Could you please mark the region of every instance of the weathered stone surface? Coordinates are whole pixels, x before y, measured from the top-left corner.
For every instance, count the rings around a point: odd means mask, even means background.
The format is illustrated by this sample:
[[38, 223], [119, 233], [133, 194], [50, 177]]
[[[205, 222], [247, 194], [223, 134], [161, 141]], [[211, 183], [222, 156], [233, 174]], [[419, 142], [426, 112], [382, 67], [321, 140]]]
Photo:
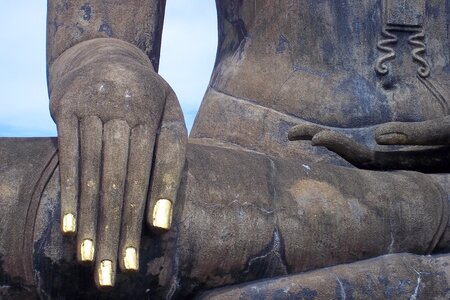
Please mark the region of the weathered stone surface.
[[244, 300], [263, 299], [309, 299], [433, 299], [446, 299], [450, 298], [449, 289], [449, 256], [433, 257], [416, 256], [409, 254], [393, 254], [347, 265], [342, 265], [297, 275], [283, 277], [237, 286], [233, 286], [206, 293], [197, 298], [202, 299], [240, 299]]
[[[343, 133], [372, 149], [379, 149], [369, 128], [386, 122], [397, 121], [415, 122], [443, 118], [449, 114], [450, 84], [447, 25], [448, 6], [445, 1], [429, 1], [422, 7], [419, 1], [407, 1], [414, 17], [423, 12], [423, 20], [419, 29], [404, 28], [394, 32], [396, 41], [388, 45], [394, 55], [391, 60], [381, 62], [386, 66], [386, 74], [378, 74], [374, 68], [386, 53], [379, 44], [386, 38], [382, 33], [386, 26], [384, 15], [383, 1], [375, 0], [316, 1], [312, 0], [295, 1], [283, 0], [275, 4], [271, 1], [245, 1], [229, 0], [217, 2], [219, 29], [219, 50], [210, 86], [202, 104], [191, 134], [195, 138], [209, 138], [237, 144], [250, 149], [281, 156], [290, 156], [294, 153], [302, 157], [312, 156], [325, 161], [329, 154], [312, 150], [299, 145], [296, 150], [290, 145], [281, 150], [287, 142], [286, 136], [279, 133], [292, 122], [303, 124], [317, 124]], [[406, 1], [386, 1], [393, 6], [392, 11]], [[418, 68], [425, 68], [432, 75], [424, 76], [418, 74]], [[414, 36], [422, 29], [424, 37]], [[450, 131], [447, 125], [442, 125], [446, 132]], [[405, 16], [409, 13], [403, 9]]]
[[395, 0], [388, 0], [386, 3], [386, 12], [385, 10], [386, 18], [386, 22], [391, 25], [412, 26], [419, 26], [423, 25], [424, 18], [425, 12], [425, 0], [415, 0], [411, 1]]
[[[85, 299], [158, 296], [166, 294], [180, 299], [209, 288], [307, 271], [344, 263], [354, 262], [389, 253], [408, 252], [426, 254], [432, 251], [439, 239], [441, 251], [448, 251], [448, 241], [439, 238], [446, 229], [448, 214], [447, 197], [440, 185], [422, 174], [412, 172], [384, 173], [329, 166], [321, 163], [308, 164], [272, 157], [236, 148], [213, 145], [200, 145], [191, 143], [188, 149], [187, 163], [178, 199], [172, 232], [161, 237], [147, 233], [141, 242], [141, 265], [145, 266], [138, 275], [118, 274], [116, 288], [106, 294], [98, 291], [93, 285], [91, 269], [77, 265], [73, 238], [60, 236], [59, 227], [59, 199], [58, 168], [53, 174], [43, 190], [37, 209], [32, 240], [33, 248], [33, 268], [40, 293], [56, 299], [77, 295]], [[17, 235], [7, 240], [1, 239], [1, 246], [15, 243], [14, 239], [23, 237]], [[15, 215], [5, 214], [4, 219], [13, 219]], [[54, 146], [46, 149], [50, 154], [55, 152]]]
[[0, 298], [13, 299], [26, 299], [35, 296], [34, 289], [35, 284], [32, 271], [32, 244], [26, 242], [25, 237], [32, 236], [36, 217], [37, 207], [36, 203], [40, 198], [39, 190], [43, 188], [42, 175], [48, 180], [50, 174], [45, 174], [44, 170], [52, 167], [50, 163], [55, 154], [56, 139], [46, 138], [34, 138], [30, 139], [18, 138], [2, 138], [0, 145], [0, 289]]
[[155, 69], [158, 70], [161, 40], [165, 6], [165, 0], [133, 0], [124, 2], [118, 1], [104, 1], [100, 0], [88, 1], [76, 1], [48, 0], [47, 29], [47, 63], [50, 67], [56, 59], [65, 51], [81, 42], [97, 38], [117, 38], [139, 47], [150, 59]]
[[184, 281], [189, 288], [203, 288], [306, 271], [347, 262], [352, 262], [388, 253], [409, 252], [425, 254], [433, 249], [447, 225], [448, 217], [442, 212], [447, 211], [447, 195], [440, 186], [422, 174], [410, 172], [390, 173], [372, 172], [332, 166], [320, 163], [309, 164], [276, 158], [253, 152], [207, 146], [199, 147], [191, 144], [188, 153], [188, 168], [182, 191], [184, 205], [178, 235], [182, 242], [178, 251], [181, 285]]
[[[0, 296], [57, 299], [187, 298], [196, 296], [208, 289], [229, 286], [200, 296], [206, 298], [280, 299], [287, 298], [449, 298], [449, 255], [436, 256], [450, 251], [449, 201], [450, 187], [450, 67], [447, 1], [360, 0], [277, 0], [217, 0], [219, 31], [218, 55], [212, 78], [188, 143], [176, 96], [157, 73], [165, 0], [73, 2], [50, 0], [48, 16], [48, 60], [51, 109], [59, 130], [59, 169], [54, 140], [0, 139]], [[152, 229], [156, 201], [161, 198], [175, 206], [172, 230], [161, 235], [168, 228], [159, 228], [140, 237], [144, 216]], [[81, 223], [77, 238], [61, 236], [60, 223], [67, 207]], [[79, 265], [81, 241], [89, 236], [96, 246], [95, 268]], [[140, 250], [138, 274], [115, 273], [116, 265], [126, 272], [124, 249], [130, 246]], [[110, 284], [100, 284], [101, 266], [106, 259], [112, 267]], [[170, 224], [171, 210], [165, 210], [165, 224]], [[149, 199], [144, 199], [149, 186]]]

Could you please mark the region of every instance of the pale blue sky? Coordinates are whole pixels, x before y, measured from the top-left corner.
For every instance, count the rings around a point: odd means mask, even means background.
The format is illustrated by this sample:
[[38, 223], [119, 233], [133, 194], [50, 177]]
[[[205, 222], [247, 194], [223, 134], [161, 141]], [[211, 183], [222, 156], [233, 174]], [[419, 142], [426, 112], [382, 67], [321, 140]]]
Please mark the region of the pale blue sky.
[[[0, 46], [0, 136], [56, 136], [56, 129], [48, 110], [48, 99], [46, 87], [45, 52], [46, 12], [46, 0], [0, 0], [0, 9], [2, 16], [0, 23]], [[167, 0], [166, 12], [160, 66], [160, 73], [169, 83], [177, 94], [182, 106], [188, 128], [191, 126], [209, 81], [214, 62], [217, 43], [217, 35], [216, 14], [214, 0]]]

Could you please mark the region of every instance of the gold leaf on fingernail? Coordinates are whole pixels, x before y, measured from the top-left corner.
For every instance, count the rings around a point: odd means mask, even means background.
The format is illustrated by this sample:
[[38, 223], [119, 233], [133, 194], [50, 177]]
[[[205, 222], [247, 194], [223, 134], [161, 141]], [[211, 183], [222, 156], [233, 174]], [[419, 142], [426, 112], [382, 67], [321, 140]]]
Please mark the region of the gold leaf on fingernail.
[[124, 259], [124, 266], [126, 270], [133, 271], [137, 271], [138, 269], [138, 263], [137, 252], [136, 248], [130, 247], [126, 249]]
[[167, 199], [162, 199], [158, 200], [154, 207], [153, 212], [153, 219], [152, 223], [154, 227], [165, 229], [167, 230], [170, 229], [172, 220], [173, 206], [171, 201]]
[[93, 241], [89, 239], [86, 239], [82, 242], [81, 247], [81, 252], [80, 250], [81, 256], [81, 261], [84, 262], [92, 262], [94, 259], [94, 248]]
[[62, 225], [62, 229], [63, 233], [68, 234], [77, 232], [76, 231], [76, 220], [73, 214], [69, 213], [64, 215]]
[[113, 276], [112, 271], [113, 273], [112, 266], [112, 261], [108, 260], [105, 260], [100, 263], [100, 267], [98, 271], [99, 285], [102, 287], [111, 287], [113, 286], [112, 277]]

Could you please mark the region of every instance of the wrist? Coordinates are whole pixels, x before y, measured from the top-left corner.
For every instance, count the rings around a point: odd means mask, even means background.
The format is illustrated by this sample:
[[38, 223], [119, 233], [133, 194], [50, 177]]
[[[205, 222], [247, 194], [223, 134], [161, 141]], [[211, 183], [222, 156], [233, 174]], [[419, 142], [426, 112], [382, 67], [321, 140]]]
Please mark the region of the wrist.
[[48, 69], [48, 78], [49, 94], [51, 95], [54, 88], [60, 83], [63, 78], [76, 71], [97, 63], [106, 63], [114, 61], [140, 65], [154, 72], [154, 68], [149, 59], [142, 50], [127, 42], [118, 39], [110, 38], [98, 38], [82, 42], [70, 48], [60, 55]]

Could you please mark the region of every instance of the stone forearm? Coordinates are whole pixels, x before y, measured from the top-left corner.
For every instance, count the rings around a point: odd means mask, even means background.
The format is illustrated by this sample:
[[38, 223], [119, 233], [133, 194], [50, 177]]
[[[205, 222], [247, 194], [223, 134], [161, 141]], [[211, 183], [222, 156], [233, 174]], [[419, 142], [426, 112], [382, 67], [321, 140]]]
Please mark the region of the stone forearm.
[[76, 1], [48, 0], [47, 27], [47, 65], [51, 66], [55, 59], [65, 51], [80, 42], [101, 37], [111, 37], [123, 40], [135, 45], [147, 54], [157, 71], [158, 67], [165, 5], [166, 0], [148, 0], [140, 1], [136, 0], [122, 1]]

